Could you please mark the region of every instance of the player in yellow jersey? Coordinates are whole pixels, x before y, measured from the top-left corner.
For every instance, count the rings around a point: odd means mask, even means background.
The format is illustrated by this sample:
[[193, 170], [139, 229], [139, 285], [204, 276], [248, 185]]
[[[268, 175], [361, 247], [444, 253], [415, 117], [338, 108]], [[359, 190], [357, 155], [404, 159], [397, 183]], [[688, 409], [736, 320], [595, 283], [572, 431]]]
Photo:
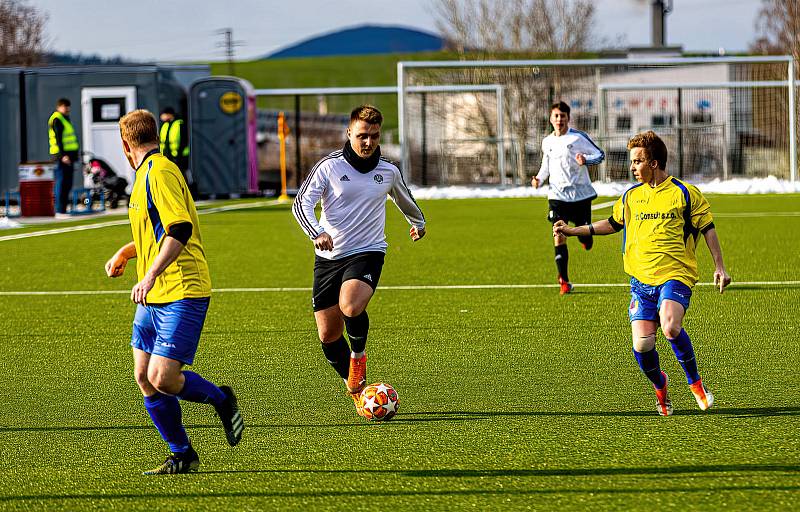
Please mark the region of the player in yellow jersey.
[[699, 234], [703, 235], [715, 264], [714, 281], [721, 293], [732, 280], [724, 266], [722, 252], [708, 203], [697, 188], [668, 175], [666, 171], [667, 151], [665, 144], [653, 131], [635, 135], [629, 142], [631, 169], [638, 183], [626, 191], [615, 203], [611, 217], [586, 226], [570, 227], [561, 220], [554, 225], [554, 235], [574, 236], [603, 235], [623, 231], [623, 257], [625, 270], [631, 277], [631, 299], [629, 310], [632, 332], [634, 355], [640, 367], [655, 388], [658, 414], [665, 416], [672, 414], [673, 409], [667, 389], [668, 377], [660, 368], [656, 344], [656, 334], [659, 324], [686, 374], [690, 389], [701, 409], [706, 410], [714, 404], [714, 397], [700, 379], [692, 343], [682, 324], [698, 274], [695, 250]]
[[147, 110], [137, 110], [125, 115], [119, 122], [124, 153], [137, 173], [128, 205], [133, 241], [120, 248], [104, 267], [109, 277], [121, 277], [130, 258], [137, 258], [138, 283], [132, 289], [131, 300], [138, 305], [133, 324], [132, 342], [136, 381], [144, 397], [145, 408], [172, 453], [162, 465], [144, 474], [172, 474], [196, 471], [199, 466], [199, 456], [190, 443], [182, 423], [179, 399], [213, 405], [222, 422], [228, 443], [233, 446], [239, 442], [244, 426], [235, 395], [229, 386], [219, 387], [183, 367], [193, 363], [210, 300], [211, 285], [195, 206], [180, 170], [160, 152], [155, 117]]

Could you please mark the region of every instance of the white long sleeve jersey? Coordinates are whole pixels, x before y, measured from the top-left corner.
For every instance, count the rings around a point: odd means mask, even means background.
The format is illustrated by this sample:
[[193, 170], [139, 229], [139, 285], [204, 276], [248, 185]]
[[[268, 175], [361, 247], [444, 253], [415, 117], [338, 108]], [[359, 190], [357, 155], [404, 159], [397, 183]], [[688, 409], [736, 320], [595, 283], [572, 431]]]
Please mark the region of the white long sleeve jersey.
[[[393, 200], [410, 224], [419, 228], [424, 228], [425, 219], [404, 181], [397, 166], [382, 158], [373, 170], [365, 173], [359, 172], [346, 161], [342, 150], [330, 154], [318, 162], [305, 180], [296, 197], [292, 208], [294, 216], [305, 233], [313, 240], [325, 231], [333, 238], [333, 251], [314, 250], [318, 256], [328, 259], [338, 259], [361, 252], [374, 251], [386, 252], [387, 244], [385, 234], [386, 203], [387, 195]], [[322, 208], [321, 219], [317, 220], [314, 207], [321, 201]]]
[[[549, 186], [548, 198], [561, 201], [574, 202], [597, 197], [596, 192], [592, 186], [588, 172], [587, 165], [595, 165], [601, 163], [605, 158], [605, 154], [584, 132], [571, 128], [563, 135], [557, 136], [553, 132], [542, 140], [542, 162], [540, 170], [536, 176], [540, 184], [549, 178]], [[586, 157], [586, 165], [580, 165], [577, 162], [575, 156], [580, 153]]]

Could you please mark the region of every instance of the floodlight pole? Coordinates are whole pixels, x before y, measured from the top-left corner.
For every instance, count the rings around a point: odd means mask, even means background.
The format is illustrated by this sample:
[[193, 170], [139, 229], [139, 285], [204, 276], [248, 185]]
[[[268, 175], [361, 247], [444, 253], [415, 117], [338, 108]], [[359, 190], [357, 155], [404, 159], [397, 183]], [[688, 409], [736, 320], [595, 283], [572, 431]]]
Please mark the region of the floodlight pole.
[[791, 182], [795, 182], [797, 178], [797, 169], [796, 124], [797, 120], [795, 102], [795, 93], [796, 95], [795, 81], [794, 58], [791, 58], [788, 63], [788, 93], [789, 119], [790, 165], [790, 178]]

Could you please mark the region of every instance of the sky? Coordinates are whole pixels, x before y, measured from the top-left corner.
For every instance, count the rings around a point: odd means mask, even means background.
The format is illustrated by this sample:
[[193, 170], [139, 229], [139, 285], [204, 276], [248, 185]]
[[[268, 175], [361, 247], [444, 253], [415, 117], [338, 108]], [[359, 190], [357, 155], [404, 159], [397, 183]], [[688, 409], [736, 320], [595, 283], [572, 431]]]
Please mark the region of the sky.
[[[253, 59], [317, 35], [362, 24], [399, 25], [436, 33], [435, 0], [137, 0], [27, 0], [27, 4], [48, 13], [49, 19], [47, 25], [50, 50], [60, 53], [79, 53], [109, 57], [121, 56], [127, 60], [177, 62], [224, 60], [221, 29], [232, 28], [237, 60]], [[667, 45], [682, 45], [686, 51], [717, 51], [723, 47], [728, 53], [745, 50], [755, 37], [754, 22], [762, 0], [673, 0], [673, 12], [667, 16]], [[623, 42], [632, 46], [648, 45], [650, 41], [650, 0], [596, 0], [596, 24], [590, 29], [606, 40]]]

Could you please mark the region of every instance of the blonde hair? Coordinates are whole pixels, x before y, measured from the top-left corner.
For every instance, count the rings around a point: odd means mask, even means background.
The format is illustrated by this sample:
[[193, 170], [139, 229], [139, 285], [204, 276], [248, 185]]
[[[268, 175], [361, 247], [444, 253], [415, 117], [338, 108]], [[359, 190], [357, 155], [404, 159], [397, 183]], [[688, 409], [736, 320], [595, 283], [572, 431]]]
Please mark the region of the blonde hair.
[[640, 148], [644, 149], [648, 159], [657, 161], [659, 168], [665, 171], [666, 167], [668, 152], [665, 144], [654, 131], [650, 130], [648, 131], [634, 135], [629, 141], [627, 145], [627, 149]]
[[351, 113], [350, 120], [350, 124], [359, 121], [364, 121], [370, 124], [382, 125], [383, 117], [380, 111], [372, 105], [365, 104], [355, 108]]
[[119, 120], [120, 132], [122, 139], [126, 141], [131, 147], [139, 147], [150, 144], [158, 144], [159, 140], [157, 126], [155, 118], [152, 113], [144, 109], [139, 109], [128, 113]]

